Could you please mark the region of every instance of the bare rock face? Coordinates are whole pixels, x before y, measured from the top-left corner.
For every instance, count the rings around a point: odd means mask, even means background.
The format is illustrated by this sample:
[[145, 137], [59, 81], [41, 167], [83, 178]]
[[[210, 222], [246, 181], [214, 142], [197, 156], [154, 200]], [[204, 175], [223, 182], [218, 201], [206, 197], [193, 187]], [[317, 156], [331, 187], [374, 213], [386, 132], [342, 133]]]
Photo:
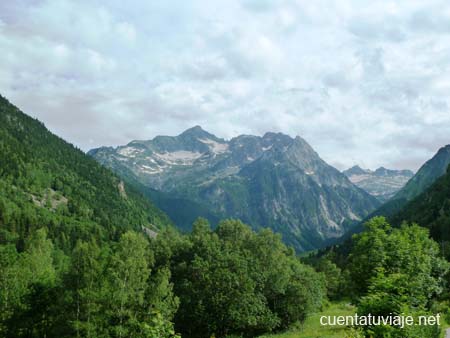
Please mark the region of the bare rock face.
[[319, 248], [327, 244], [329, 240], [343, 235], [354, 223], [363, 218], [380, 204], [377, 199], [355, 185], [343, 174], [322, 160], [307, 142], [299, 137], [294, 138], [280, 133], [267, 133], [263, 136], [242, 135], [229, 140], [219, 138], [196, 126], [175, 137], [159, 136], [147, 141], [133, 141], [126, 145], [115, 148], [105, 147], [92, 150], [88, 153], [101, 163], [111, 168], [124, 178], [136, 181], [149, 188], [148, 192], [158, 206], [169, 214], [179, 227], [188, 230], [190, 221], [198, 216], [204, 216], [214, 222], [221, 218], [238, 218], [250, 224], [255, 228], [268, 227], [282, 234], [285, 241], [295, 246], [299, 251]]
[[392, 198], [415, 174], [409, 170], [392, 170], [381, 167], [374, 171], [367, 169], [363, 169], [358, 166], [353, 167], [343, 172], [350, 180], [353, 183], [381, 201], [381, 202], [385, 202]]

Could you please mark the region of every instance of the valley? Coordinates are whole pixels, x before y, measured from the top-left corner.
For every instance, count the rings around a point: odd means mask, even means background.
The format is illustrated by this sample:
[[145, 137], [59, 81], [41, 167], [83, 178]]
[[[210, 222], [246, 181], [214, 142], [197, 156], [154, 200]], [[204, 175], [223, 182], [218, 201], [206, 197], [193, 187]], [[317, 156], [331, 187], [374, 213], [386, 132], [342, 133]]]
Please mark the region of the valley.
[[[154, 338], [261, 337], [380, 337], [384, 335], [439, 338], [445, 334], [444, 327], [419, 325], [401, 329], [389, 326], [350, 328], [322, 327], [318, 321], [319, 315], [407, 312], [412, 315], [441, 313], [446, 322], [450, 316], [446, 283], [450, 269], [449, 202], [448, 146], [442, 148], [385, 204], [355, 185], [343, 174], [328, 164], [300, 137], [293, 138], [280, 133], [266, 133], [263, 137], [243, 135], [226, 142], [196, 127], [176, 137], [157, 137], [149, 141], [133, 141], [125, 147], [95, 149], [86, 154], [47, 130], [42, 123], [26, 115], [4, 98], [0, 96], [0, 150], [3, 160], [0, 164], [0, 334], [8, 338], [27, 337], [121, 337], [129, 336]], [[357, 228], [362, 230], [348, 240], [339, 239]], [[328, 239], [335, 239], [334, 245], [326, 246]], [[384, 169], [380, 176], [390, 176]]]
[[328, 1], [272, 0], [180, 1], [0, 0], [0, 338], [450, 338], [450, 1]]

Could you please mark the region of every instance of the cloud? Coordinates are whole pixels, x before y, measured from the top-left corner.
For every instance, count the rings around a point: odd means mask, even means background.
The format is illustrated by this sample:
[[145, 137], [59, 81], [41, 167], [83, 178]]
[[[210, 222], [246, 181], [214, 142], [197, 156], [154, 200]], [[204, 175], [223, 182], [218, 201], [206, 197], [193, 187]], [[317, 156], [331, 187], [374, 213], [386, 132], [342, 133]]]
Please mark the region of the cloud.
[[311, 2], [290, 0], [274, 1], [257, 0], [185, 1], [177, 0], [152, 2], [111, 0], [107, 2], [96, 0], [20, 0], [0, 2], [0, 92], [31, 115], [39, 118], [52, 130], [85, 150], [102, 145], [120, 145], [135, 139], [149, 139], [159, 134], [174, 135], [193, 125], [199, 124], [221, 137], [230, 138], [240, 133], [262, 134], [270, 130], [301, 136], [308, 140], [324, 159], [341, 168], [355, 164], [373, 168], [380, 166], [416, 169], [441, 146], [450, 142], [450, 118], [448, 92], [450, 88], [449, 5], [443, 0], [380, 2], [345, 0], [339, 2], [323, 0]]

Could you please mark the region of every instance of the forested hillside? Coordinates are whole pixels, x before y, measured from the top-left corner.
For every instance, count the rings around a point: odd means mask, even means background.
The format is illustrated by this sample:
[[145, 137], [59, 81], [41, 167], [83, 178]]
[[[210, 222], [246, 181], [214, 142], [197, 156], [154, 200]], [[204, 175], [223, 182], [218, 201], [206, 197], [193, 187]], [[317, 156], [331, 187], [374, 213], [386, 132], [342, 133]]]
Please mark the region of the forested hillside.
[[439, 149], [435, 155], [431, 159], [424, 163], [415, 175], [409, 180], [407, 184], [392, 197], [392, 199], [382, 206], [375, 213], [378, 215], [383, 215], [389, 217], [391, 217], [398, 213], [410, 201], [411, 201], [422, 193], [432, 185], [439, 178], [445, 174], [450, 163], [450, 144]]
[[[0, 323], [0, 337], [16, 337], [129, 336], [134, 332], [150, 329], [170, 327], [170, 323], [161, 317], [170, 318], [170, 306], [160, 307], [154, 300], [170, 299], [171, 293], [167, 274], [162, 272], [149, 273], [153, 263], [148, 241], [144, 236], [131, 230], [141, 231], [142, 226], [156, 229], [171, 225], [168, 218], [145, 198], [123, 183], [120, 179], [79, 150], [51, 133], [39, 122], [22, 113], [5, 99], [0, 96]], [[151, 315], [149, 309], [153, 309], [158, 315]], [[151, 320], [159, 321], [153, 326]]]
[[413, 199], [423, 192], [434, 183], [437, 179], [445, 174], [450, 163], [450, 144], [440, 148], [434, 156], [424, 164], [412, 178], [394, 197], [394, 199], [404, 199], [408, 201]]
[[440, 243], [445, 255], [450, 259], [450, 249], [449, 245], [450, 239], [450, 166], [445, 175], [441, 177], [429, 188], [406, 205], [402, 210], [392, 217], [392, 221], [396, 224], [399, 224], [403, 221], [416, 222], [421, 225], [430, 229], [430, 232], [433, 238]]
[[[0, 96], [0, 199], [0, 210], [2, 210], [2, 229], [13, 232], [22, 238], [26, 236], [36, 227], [48, 226], [51, 236], [60, 241], [66, 241], [69, 248], [78, 240], [95, 232], [103, 239], [111, 239], [127, 229], [138, 229], [142, 226], [152, 225], [158, 227], [169, 223], [169, 219], [146, 199], [125, 185], [118, 177], [74, 147], [48, 131], [42, 123], [22, 113], [5, 99]], [[65, 238], [61, 238], [61, 233], [65, 233]]]

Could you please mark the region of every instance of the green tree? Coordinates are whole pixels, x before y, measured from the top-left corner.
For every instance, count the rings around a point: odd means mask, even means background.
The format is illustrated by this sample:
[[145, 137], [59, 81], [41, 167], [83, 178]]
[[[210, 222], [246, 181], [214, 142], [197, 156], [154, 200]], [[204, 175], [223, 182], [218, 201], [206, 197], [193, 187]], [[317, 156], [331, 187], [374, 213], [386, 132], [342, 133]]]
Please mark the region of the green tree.
[[[358, 301], [358, 313], [385, 316], [392, 314], [420, 314], [429, 312], [433, 298], [442, 293], [444, 284], [444, 277], [449, 268], [449, 263], [440, 257], [438, 244], [429, 238], [429, 231], [416, 225], [403, 224], [400, 228], [392, 228], [384, 218], [378, 217], [368, 222], [366, 231], [354, 237], [354, 246], [350, 257], [351, 261], [350, 270], [353, 277], [365, 287], [356, 288], [361, 296]], [[375, 336], [400, 337], [405, 336], [405, 330], [400, 330], [394, 327], [380, 326], [366, 329]], [[413, 331], [424, 332], [428, 329], [419, 327], [407, 329], [410, 330], [408, 337], [413, 337]], [[433, 334], [423, 337], [435, 337], [435, 328], [429, 328]], [[367, 246], [366, 251], [363, 246]]]
[[327, 290], [327, 295], [329, 299], [334, 300], [342, 298], [342, 297], [346, 291], [348, 280], [346, 279], [345, 272], [342, 272], [341, 268], [336, 265], [333, 261], [329, 254], [317, 257], [313, 255], [306, 260], [306, 262], [313, 266], [315, 270], [324, 274]]
[[168, 242], [161, 234], [155, 244], [161, 243], [164, 251], [171, 253], [170, 263], [175, 294], [180, 298], [180, 307], [175, 317], [176, 328], [186, 337], [207, 337], [211, 336], [222, 337], [233, 334], [247, 336], [253, 336], [276, 329], [281, 329], [296, 321], [303, 320], [307, 313], [319, 308], [325, 295], [325, 286], [322, 275], [317, 273], [311, 268], [302, 265], [292, 250], [287, 248], [281, 241], [281, 237], [267, 230], [256, 233], [240, 221], [234, 220], [227, 220], [220, 223], [214, 232], [206, 220], [200, 219], [194, 223], [192, 232], [188, 237], [189, 243], [174, 240], [174, 248], [167, 250]]
[[69, 305], [71, 316], [70, 321], [72, 324], [77, 337], [97, 337], [104, 330], [105, 324], [101, 315], [102, 309], [103, 296], [102, 291], [105, 276], [104, 273], [105, 264], [99, 246], [93, 241], [87, 243], [80, 240], [77, 243], [72, 253], [71, 262], [71, 268], [65, 279], [65, 284], [70, 293], [69, 301]]
[[354, 294], [358, 296], [365, 294], [368, 290], [369, 282], [376, 274], [377, 268], [384, 266], [386, 263], [388, 253], [386, 247], [388, 234], [393, 230], [384, 217], [376, 217], [365, 223], [365, 230], [362, 234], [354, 235], [354, 240], [352, 250], [349, 256], [350, 267], [349, 268], [351, 279], [353, 286]]
[[28, 285], [28, 273], [24, 269], [19, 255], [14, 245], [10, 244], [5, 245], [0, 245], [0, 328], [0, 336], [6, 335], [6, 324], [16, 310], [24, 306], [23, 301], [23, 296], [27, 293]]
[[[114, 250], [108, 271], [108, 282], [105, 295], [109, 299], [106, 312], [108, 316], [110, 333], [114, 337], [154, 337], [156, 331], [161, 338], [170, 337], [174, 334], [173, 327], [168, 318], [162, 318], [163, 314], [170, 315], [176, 306], [176, 301], [172, 297], [171, 291], [172, 287], [168, 281], [169, 276], [168, 271], [163, 270], [158, 274], [151, 276], [151, 269], [154, 259], [147, 240], [143, 235], [133, 232], [128, 232], [122, 235]], [[162, 300], [166, 297], [167, 303]]]
[[52, 241], [47, 238], [47, 231], [44, 227], [32, 232], [25, 242], [25, 251], [19, 254], [16, 263], [19, 266], [14, 269], [19, 273], [20, 279], [18, 286], [15, 291], [15, 298], [20, 298], [19, 305], [14, 310], [7, 324], [6, 337], [26, 337], [30, 336], [39, 337], [44, 337], [49, 333], [54, 331], [54, 322], [59, 320], [59, 316], [55, 311], [55, 302], [57, 290], [56, 285], [56, 271], [53, 262], [54, 247]]
[[149, 261], [148, 242], [140, 235], [133, 232], [126, 232], [121, 238], [111, 259], [111, 265], [108, 271], [109, 281], [108, 291], [110, 299], [109, 308], [109, 313], [112, 319], [110, 330], [114, 337], [128, 337], [138, 334], [140, 331], [139, 325], [145, 312], [144, 304], [147, 282], [150, 275]]
[[53, 285], [56, 280], [56, 271], [53, 262], [54, 246], [51, 240], [47, 236], [47, 229], [42, 228], [32, 232], [32, 233], [26, 243], [24, 255], [25, 257], [25, 264], [29, 271], [29, 279], [30, 283], [36, 283], [44, 285]]

